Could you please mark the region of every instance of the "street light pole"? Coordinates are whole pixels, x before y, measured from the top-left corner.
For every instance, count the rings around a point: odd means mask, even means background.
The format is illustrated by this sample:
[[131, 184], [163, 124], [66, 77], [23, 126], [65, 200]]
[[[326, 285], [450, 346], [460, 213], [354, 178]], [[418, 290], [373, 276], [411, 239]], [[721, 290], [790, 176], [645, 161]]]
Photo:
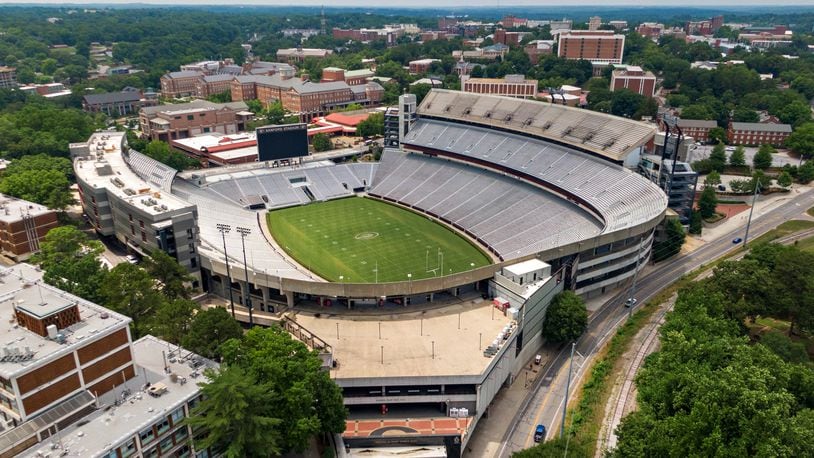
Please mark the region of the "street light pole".
[[564, 431], [566, 419], [568, 400], [571, 380], [572, 374], [573, 360], [576, 342], [572, 342], [571, 354], [570, 356], [569, 369], [563, 407], [561, 426], [561, 432], [560, 437], [564, 437]]
[[[645, 238], [643, 237], [640, 243], [639, 249], [637, 251], [637, 256], [634, 274], [633, 280], [630, 292], [629, 291], [628, 302], [635, 298], [636, 283], [638, 275], [642, 249], [644, 244]], [[632, 318], [633, 303], [630, 303], [630, 305], [628, 308], [628, 319]]]
[[246, 293], [244, 296], [244, 305], [248, 308], [249, 316], [249, 323], [250, 327], [253, 326], [253, 312], [250, 294], [251, 293], [248, 272], [245, 247], [245, 237], [251, 233], [250, 228], [236, 227], [236, 231], [241, 235], [241, 237], [244, 265], [245, 280], [246, 286]]
[[230, 304], [232, 317], [235, 318], [235, 313], [233, 295], [231, 284], [230, 268], [228, 258], [227, 250], [226, 246], [225, 235], [231, 231], [231, 225], [219, 223], [215, 225], [222, 235], [227, 278]]
[[743, 246], [746, 247], [748, 239], [749, 233], [753, 212], [756, 202], [756, 198], [759, 191], [760, 185], [760, 179], [756, 180], [755, 189], [753, 196], [752, 205], [751, 205], [745, 233], [743, 242]]

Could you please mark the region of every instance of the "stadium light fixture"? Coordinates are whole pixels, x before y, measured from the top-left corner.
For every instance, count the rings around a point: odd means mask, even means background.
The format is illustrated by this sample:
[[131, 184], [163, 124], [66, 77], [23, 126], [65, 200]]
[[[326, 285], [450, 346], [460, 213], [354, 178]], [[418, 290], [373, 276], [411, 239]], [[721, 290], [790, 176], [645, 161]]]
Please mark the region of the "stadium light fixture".
[[232, 288], [231, 283], [230, 269], [225, 238], [225, 235], [231, 231], [231, 226], [227, 224], [218, 223], [216, 226], [217, 230], [221, 233], [223, 241], [224, 255], [226, 267], [226, 271], [227, 277], [230, 305], [232, 317], [235, 318], [235, 312]]
[[236, 230], [241, 236], [244, 266], [246, 288], [246, 292], [244, 295], [244, 304], [247, 308], [249, 312], [249, 323], [250, 327], [253, 326], [253, 315], [252, 304], [250, 294], [251, 294], [250, 287], [247, 264], [245, 245], [245, 237], [251, 233], [251, 229], [237, 226]]

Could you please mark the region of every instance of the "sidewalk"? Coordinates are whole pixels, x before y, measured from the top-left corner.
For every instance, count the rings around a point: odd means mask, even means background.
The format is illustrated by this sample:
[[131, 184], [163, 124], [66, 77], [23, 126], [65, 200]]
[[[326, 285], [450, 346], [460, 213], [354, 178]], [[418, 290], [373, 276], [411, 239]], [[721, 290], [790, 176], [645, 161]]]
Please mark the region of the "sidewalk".
[[[501, 389], [488, 408], [488, 415], [484, 415], [477, 424], [472, 436], [463, 453], [463, 457], [493, 458], [497, 457], [503, 442], [503, 438], [515, 415], [520, 408], [526, 396], [533, 387], [537, 379], [541, 374], [541, 370], [557, 353], [557, 349], [546, 348], [539, 349], [538, 353], [542, 355], [542, 361], [540, 365], [533, 365], [533, 358], [526, 362], [526, 366], [518, 375], [510, 387]], [[531, 366], [531, 370], [527, 369]]]

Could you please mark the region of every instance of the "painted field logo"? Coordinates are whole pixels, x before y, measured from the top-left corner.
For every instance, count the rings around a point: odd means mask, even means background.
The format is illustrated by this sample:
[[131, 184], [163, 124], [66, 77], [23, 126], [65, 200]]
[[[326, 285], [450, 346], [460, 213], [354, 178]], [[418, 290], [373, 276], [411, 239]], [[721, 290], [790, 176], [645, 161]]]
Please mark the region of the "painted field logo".
[[363, 232], [355, 235], [355, 239], [360, 240], [370, 240], [375, 238], [379, 236], [379, 232]]

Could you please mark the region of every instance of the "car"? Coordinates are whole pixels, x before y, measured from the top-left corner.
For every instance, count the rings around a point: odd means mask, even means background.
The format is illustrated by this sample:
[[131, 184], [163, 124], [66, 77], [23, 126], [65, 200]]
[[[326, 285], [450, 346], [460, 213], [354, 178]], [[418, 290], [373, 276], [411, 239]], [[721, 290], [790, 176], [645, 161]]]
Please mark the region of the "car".
[[125, 258], [127, 262], [132, 264], [136, 264], [138, 263], [138, 259], [136, 256], [132, 255], [127, 255]]
[[733, 146], [727, 146], [726, 148], [725, 146], [725, 151], [735, 151], [736, 148]]
[[538, 354], [537, 354], [534, 361], [536, 365], [540, 365], [542, 360], [542, 355]]
[[734, 244], [738, 244], [742, 242], [743, 241], [742, 238], [738, 237], [737, 237], [732, 240], [733, 245]]
[[538, 443], [544, 440], [546, 435], [546, 429], [544, 425], [540, 424], [539, 423], [536, 427], [534, 435], [534, 441]]
[[625, 307], [628, 308], [633, 306], [637, 303], [637, 299], [635, 298], [628, 298], [625, 303]]
[[726, 189], [725, 185], [721, 184], [720, 183], [717, 187], [718, 191], [726, 191]]

